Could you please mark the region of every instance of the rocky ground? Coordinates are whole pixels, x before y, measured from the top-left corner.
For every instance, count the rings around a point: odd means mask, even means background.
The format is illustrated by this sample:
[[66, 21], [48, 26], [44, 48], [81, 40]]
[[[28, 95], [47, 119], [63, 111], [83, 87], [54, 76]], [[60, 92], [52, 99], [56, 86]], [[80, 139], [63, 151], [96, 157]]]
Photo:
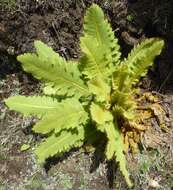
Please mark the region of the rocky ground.
[[[20, 64], [16, 62], [16, 55], [33, 50], [33, 41], [37, 39], [42, 40], [67, 59], [77, 59], [80, 57], [79, 42], [79, 37], [81, 33], [84, 15], [86, 8], [90, 6], [92, 2], [99, 4], [104, 10], [120, 42], [124, 56], [126, 56], [130, 49], [146, 37], [160, 37], [164, 39], [166, 43], [163, 53], [157, 58], [155, 67], [150, 70], [148, 77], [142, 80], [140, 84], [141, 90], [158, 95], [167, 115], [169, 133], [159, 129], [157, 119], [153, 117], [151, 120], [157, 132], [146, 134], [145, 146], [141, 147], [141, 152], [136, 155], [128, 155], [128, 168], [135, 185], [133, 189], [138, 190], [156, 189], [169, 190], [173, 189], [173, 161], [172, 163], [173, 149], [172, 121], [173, 103], [173, 25], [172, 21], [173, 13], [173, 1], [169, 0], [162, 1], [156, 0], [128, 0], [101, 0], [99, 1], [87, 0], [1, 0], [0, 5], [0, 190], [89, 190], [128, 189], [121, 174], [114, 163], [105, 161], [99, 152], [86, 153], [85, 149], [73, 150], [60, 158], [49, 159], [45, 166], [39, 165], [32, 150], [39, 137], [32, 133], [31, 128], [36, 119], [32, 118], [24, 118], [19, 114], [9, 111], [5, 105], [3, 100], [9, 96], [18, 94], [29, 95], [40, 93], [40, 83], [27, 74], [22, 71]], [[30, 149], [22, 152], [20, 149], [24, 143], [30, 144]]]

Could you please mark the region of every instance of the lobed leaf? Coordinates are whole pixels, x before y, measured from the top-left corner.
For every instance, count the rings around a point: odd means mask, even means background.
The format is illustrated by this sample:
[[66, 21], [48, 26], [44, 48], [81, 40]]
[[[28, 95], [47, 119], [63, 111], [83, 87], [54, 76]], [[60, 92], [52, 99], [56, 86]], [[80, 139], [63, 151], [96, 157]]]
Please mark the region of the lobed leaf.
[[58, 95], [62, 95], [73, 96], [79, 97], [87, 95], [89, 93], [87, 88], [84, 84], [80, 77], [80, 73], [78, 68], [78, 64], [73, 62], [69, 63], [67, 62], [50, 48], [46, 46], [46, 45], [39, 41], [35, 41], [35, 45], [37, 52], [37, 54], [33, 54], [29, 53], [18, 56], [17, 59], [22, 63], [23, 69], [27, 72], [31, 73], [34, 77], [47, 83], [56, 90], [56, 94]]
[[150, 38], [143, 41], [143, 42], [135, 47], [128, 56], [128, 58], [124, 61], [123, 65], [124, 63], [128, 68], [128, 69], [130, 76], [129, 80], [133, 82], [134, 83], [136, 83], [140, 78], [141, 77], [145, 76], [147, 72], [149, 67], [153, 65], [154, 60], [156, 56], [160, 54], [162, 49], [163, 49], [164, 43], [164, 41], [158, 38]]
[[106, 18], [105, 20], [104, 14], [102, 10], [98, 5], [94, 4], [87, 10], [84, 20], [84, 36], [89, 36], [95, 39], [96, 39], [96, 43], [100, 46], [104, 47], [104, 51], [106, 55], [109, 62], [112, 63], [113, 61], [113, 65], [115, 65], [119, 63], [119, 60], [121, 55], [120, 51], [120, 47], [118, 44], [118, 40], [119, 39], [115, 38], [114, 33], [112, 30], [111, 26], [107, 20]]
[[85, 124], [88, 118], [88, 115], [83, 108], [81, 104], [78, 100], [74, 99], [67, 99], [58, 104], [58, 105], [55, 111], [48, 114], [40, 121], [33, 127], [33, 131], [39, 133], [45, 134], [50, 132], [55, 129], [55, 133], [59, 133], [62, 129], [73, 129], [83, 124]]
[[110, 75], [111, 71], [107, 65], [107, 61], [105, 60], [104, 49], [102, 46], [98, 46], [98, 45], [95, 39], [89, 36], [87, 36], [80, 39], [81, 43], [81, 48], [84, 54], [84, 55], [81, 60], [83, 68], [83, 74], [87, 76], [90, 79], [97, 77], [99, 77], [103, 79], [105, 79]]
[[55, 99], [50, 97], [42, 96], [43, 97], [39, 96], [28, 97], [22, 96], [13, 96], [5, 100], [6, 105], [12, 110], [18, 111], [26, 116], [31, 115], [37, 116], [39, 117], [54, 111], [56, 110], [59, 104], [59, 102]]
[[81, 44], [81, 48], [84, 54], [84, 55], [81, 60], [82, 60], [83, 66], [84, 67], [83, 72], [89, 79], [91, 79], [98, 76], [102, 78], [102, 79], [106, 79], [112, 75], [114, 69], [113, 65], [118, 65], [120, 56], [119, 46], [117, 42], [119, 40], [115, 39], [114, 34], [109, 23], [108, 22], [104, 17], [104, 15], [102, 9], [98, 6], [94, 4], [87, 10], [87, 12], [84, 21], [84, 36], [80, 38]]
[[68, 151], [70, 148], [74, 147], [78, 147], [82, 145], [83, 144], [84, 136], [84, 128], [85, 127], [82, 126], [78, 127], [77, 131], [63, 131], [58, 134], [59, 135], [54, 134], [46, 139], [45, 142], [43, 142], [39, 145], [35, 151], [36, 154], [38, 158], [39, 162], [45, 162], [46, 159], [55, 155], [58, 154]]
[[111, 122], [106, 125], [105, 130], [107, 135], [108, 141], [106, 152], [107, 159], [111, 159], [115, 156], [116, 157], [116, 161], [119, 162], [120, 169], [125, 178], [127, 183], [131, 188], [132, 184], [129, 177], [129, 174], [126, 168], [126, 161], [125, 156], [123, 152], [123, 142], [121, 136], [121, 134], [118, 128], [116, 121], [114, 122], [116, 123]]

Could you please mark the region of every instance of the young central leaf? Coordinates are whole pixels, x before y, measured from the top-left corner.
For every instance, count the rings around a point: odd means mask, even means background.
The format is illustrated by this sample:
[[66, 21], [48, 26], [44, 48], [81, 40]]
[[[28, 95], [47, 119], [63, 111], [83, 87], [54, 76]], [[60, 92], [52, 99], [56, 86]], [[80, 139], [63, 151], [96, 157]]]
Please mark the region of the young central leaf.
[[109, 85], [103, 81], [100, 77], [96, 77], [98, 78], [94, 78], [88, 82], [88, 85], [90, 93], [94, 94], [95, 96], [96, 94], [96, 100], [99, 102], [109, 102], [110, 100], [110, 93], [111, 89]]
[[113, 120], [113, 118], [111, 114], [108, 110], [105, 110], [98, 105], [93, 103], [92, 104], [90, 108], [92, 119], [97, 123], [101, 125], [105, 124], [105, 123]]

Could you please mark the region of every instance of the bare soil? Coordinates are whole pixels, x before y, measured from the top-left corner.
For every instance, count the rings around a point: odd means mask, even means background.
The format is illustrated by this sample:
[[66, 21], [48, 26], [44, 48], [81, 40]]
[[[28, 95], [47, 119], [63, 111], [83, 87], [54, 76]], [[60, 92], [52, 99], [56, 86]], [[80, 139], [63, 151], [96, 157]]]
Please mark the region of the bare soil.
[[[85, 10], [94, 2], [101, 6], [111, 23], [117, 37], [119, 38], [123, 53], [123, 57], [127, 55], [131, 48], [143, 39], [147, 37], [160, 37], [164, 39], [166, 43], [163, 53], [157, 58], [155, 67], [150, 70], [148, 76], [141, 81], [140, 85], [142, 92], [152, 92], [158, 95], [163, 106], [166, 111], [170, 133], [167, 133], [159, 129], [156, 118], [152, 118], [154, 132], [150, 132], [145, 143], [146, 147], [141, 146], [141, 152], [137, 155], [127, 155], [128, 163], [128, 168], [135, 185], [133, 189], [137, 190], [142, 189], [158, 189], [169, 190], [173, 189], [173, 164], [172, 160], [173, 152], [173, 136], [172, 132], [173, 126], [173, 66], [172, 62], [173, 58], [173, 24], [172, 20], [173, 14], [173, 1], [169, 0], [162, 1], [156, 0], [128, 0], [119, 0], [115, 1], [111, 0], [102, 0], [98, 1], [90, 0], [24, 0], [16, 1], [15, 7], [0, 5], [0, 132], [0, 190], [90, 190], [128, 189], [120, 172], [115, 163], [105, 161], [101, 153], [97, 152], [86, 153], [83, 149], [77, 150], [73, 150], [62, 157], [50, 159], [45, 166], [40, 166], [37, 162], [35, 156], [32, 152], [32, 149], [40, 137], [32, 133], [31, 128], [35, 121], [35, 118], [24, 118], [19, 114], [9, 111], [5, 105], [3, 100], [8, 97], [15, 94], [31, 95], [40, 93], [40, 84], [29, 75], [23, 72], [19, 64], [16, 60], [16, 55], [33, 50], [33, 41], [39, 39], [46, 43], [67, 59], [78, 59], [80, 56], [79, 43]], [[20, 148], [23, 143], [31, 144], [31, 148], [27, 151], [21, 153]], [[161, 141], [158, 141], [158, 137], [163, 137]], [[154, 136], [157, 142], [153, 142], [153, 136]]]

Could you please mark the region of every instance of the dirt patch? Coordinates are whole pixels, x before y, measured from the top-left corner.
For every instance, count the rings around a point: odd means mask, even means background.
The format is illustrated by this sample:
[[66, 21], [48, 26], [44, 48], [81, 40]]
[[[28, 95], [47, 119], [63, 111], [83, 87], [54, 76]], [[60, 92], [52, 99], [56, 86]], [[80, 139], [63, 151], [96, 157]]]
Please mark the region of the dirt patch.
[[[140, 85], [144, 91], [150, 91], [154, 90], [158, 93], [167, 93], [160, 99], [168, 110], [168, 114], [171, 131], [173, 118], [172, 116], [173, 104], [173, 71], [172, 73], [173, 37], [172, 10], [173, 6], [172, 1], [167, 0], [161, 2], [157, 0], [152, 1], [146, 0], [140, 1], [130, 0], [108, 1], [104, 0], [100, 1], [86, 0], [79, 1], [63, 0], [44, 1], [28, 0], [18, 0], [14, 9], [1, 7], [0, 12], [0, 106], [0, 185], [0, 189], [7, 190], [19, 189], [38, 190], [83, 190], [105, 190], [114, 187], [114, 189], [128, 189], [120, 172], [112, 162], [107, 163], [100, 157], [95, 160], [99, 160], [96, 165], [95, 170], [90, 170], [93, 163], [93, 159], [97, 154], [90, 153], [86, 154], [81, 150], [75, 151], [60, 159], [62, 161], [51, 162], [48, 171], [38, 164], [32, 150], [39, 137], [32, 134], [31, 127], [35, 121], [34, 118], [24, 118], [20, 115], [9, 111], [4, 104], [3, 100], [9, 96], [18, 94], [31, 95], [40, 93], [39, 83], [30, 76], [23, 72], [19, 64], [15, 60], [17, 55], [24, 52], [33, 51], [33, 42], [37, 39], [42, 40], [67, 59], [76, 59], [80, 57], [79, 43], [85, 10], [94, 2], [98, 4], [103, 8], [119, 39], [122, 47], [123, 55], [125, 57], [132, 47], [144, 38], [154, 36], [164, 38], [166, 42], [165, 50], [157, 60], [157, 66], [149, 72], [149, 77], [143, 80]], [[156, 144], [153, 149], [150, 146], [141, 148], [141, 153], [133, 157], [128, 155], [129, 170], [135, 183], [134, 189], [151, 189], [150, 183], [154, 181], [160, 185], [159, 189], [170, 190], [173, 186], [173, 168], [172, 161], [173, 143], [171, 133], [167, 138], [167, 134], [162, 131], [157, 132], [159, 136], [165, 136], [168, 140], [164, 143]], [[21, 153], [20, 148], [23, 143], [27, 143], [31, 145], [31, 150]], [[153, 120], [155, 127], [157, 121]]]

